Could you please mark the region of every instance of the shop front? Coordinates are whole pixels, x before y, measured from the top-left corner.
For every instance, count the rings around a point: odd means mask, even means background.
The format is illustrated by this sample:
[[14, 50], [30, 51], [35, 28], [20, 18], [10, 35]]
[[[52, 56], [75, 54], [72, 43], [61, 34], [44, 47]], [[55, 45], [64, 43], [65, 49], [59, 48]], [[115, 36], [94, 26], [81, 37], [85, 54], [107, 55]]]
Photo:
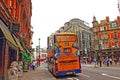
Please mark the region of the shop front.
[[18, 45], [14, 39], [11, 32], [9, 30], [3, 21], [0, 19], [0, 80], [8, 80], [8, 70], [10, 67], [11, 62], [14, 61], [18, 61], [19, 46]]

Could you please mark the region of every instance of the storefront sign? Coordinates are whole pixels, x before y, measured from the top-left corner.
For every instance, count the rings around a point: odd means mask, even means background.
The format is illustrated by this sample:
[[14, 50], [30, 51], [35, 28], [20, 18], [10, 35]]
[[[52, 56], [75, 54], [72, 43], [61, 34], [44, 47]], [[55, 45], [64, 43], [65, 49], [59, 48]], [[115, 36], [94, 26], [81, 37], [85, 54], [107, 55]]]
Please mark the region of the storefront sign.
[[13, 23], [12, 26], [12, 31], [15, 32], [20, 32], [20, 23]]

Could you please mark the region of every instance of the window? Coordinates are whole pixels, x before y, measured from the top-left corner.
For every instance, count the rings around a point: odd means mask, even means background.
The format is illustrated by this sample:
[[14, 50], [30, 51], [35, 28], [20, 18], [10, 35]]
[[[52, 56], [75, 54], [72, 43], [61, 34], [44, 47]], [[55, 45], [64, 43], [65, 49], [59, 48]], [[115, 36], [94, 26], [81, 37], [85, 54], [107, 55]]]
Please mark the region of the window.
[[95, 50], [98, 50], [99, 46], [97, 43], [95, 46]]
[[71, 51], [71, 49], [69, 48], [64, 48], [64, 52], [66, 55], [70, 55]]
[[100, 29], [100, 31], [103, 31], [104, 29], [105, 28], [101, 26]]
[[119, 48], [118, 43], [118, 41], [115, 42], [115, 47], [118, 48]]
[[106, 44], [106, 49], [108, 49], [109, 48], [109, 44], [107, 42]]
[[96, 27], [94, 29], [93, 27], [93, 32], [97, 32], [98, 31]]
[[12, 7], [12, 0], [10, 0], [10, 7]]
[[114, 38], [118, 38], [117, 32], [114, 32]]
[[65, 46], [69, 46], [69, 43], [67, 42], [64, 43]]
[[101, 37], [102, 41], [104, 38], [104, 34], [102, 34]]
[[108, 39], [108, 34], [106, 32], [104, 35], [104, 39]]
[[82, 33], [82, 37], [84, 40], [84, 33]]
[[11, 13], [12, 7], [12, 2], [14, 1], [10, 0], [9, 4], [10, 3], [8, 6], [10, 6], [9, 9]]
[[95, 40], [98, 40], [98, 35], [95, 35]]
[[114, 22], [110, 22], [110, 24], [112, 28], [117, 27], [117, 22], [113, 21]]
[[106, 26], [104, 26], [104, 31], [106, 31]]

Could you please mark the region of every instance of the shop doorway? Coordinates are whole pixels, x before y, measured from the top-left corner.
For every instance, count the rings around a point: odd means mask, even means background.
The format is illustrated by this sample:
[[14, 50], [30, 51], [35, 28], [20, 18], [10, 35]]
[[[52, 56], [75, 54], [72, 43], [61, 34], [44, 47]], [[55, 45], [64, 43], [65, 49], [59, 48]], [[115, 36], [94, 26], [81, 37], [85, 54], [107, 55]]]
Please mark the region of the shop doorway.
[[17, 59], [17, 55], [16, 50], [12, 49], [14, 48], [9, 47], [9, 57], [8, 61], [8, 65], [9, 67], [12, 61], [16, 61]]

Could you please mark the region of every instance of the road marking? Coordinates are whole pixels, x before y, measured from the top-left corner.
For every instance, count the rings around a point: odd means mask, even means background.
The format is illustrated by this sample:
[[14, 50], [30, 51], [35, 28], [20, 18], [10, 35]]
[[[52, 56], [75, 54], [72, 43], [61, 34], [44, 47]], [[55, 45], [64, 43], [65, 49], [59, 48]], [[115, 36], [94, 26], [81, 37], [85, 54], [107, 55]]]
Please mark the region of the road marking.
[[113, 78], [120, 79], [120, 77], [113, 76], [103, 73], [101, 74], [104, 76], [105, 76]]
[[66, 78], [69, 80], [78, 80], [80, 79], [74, 78]]
[[80, 79], [74, 78], [72, 79], [74, 80], [78, 80]]
[[81, 73], [77, 75], [81, 75], [86, 77], [90, 77], [91, 76]]

